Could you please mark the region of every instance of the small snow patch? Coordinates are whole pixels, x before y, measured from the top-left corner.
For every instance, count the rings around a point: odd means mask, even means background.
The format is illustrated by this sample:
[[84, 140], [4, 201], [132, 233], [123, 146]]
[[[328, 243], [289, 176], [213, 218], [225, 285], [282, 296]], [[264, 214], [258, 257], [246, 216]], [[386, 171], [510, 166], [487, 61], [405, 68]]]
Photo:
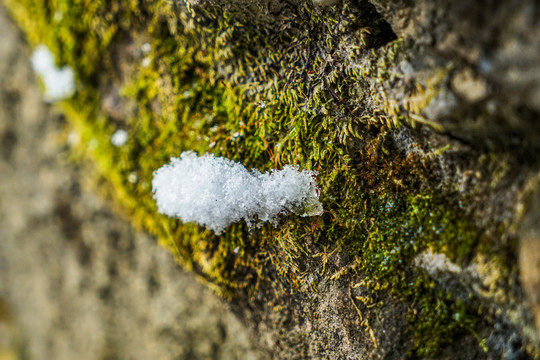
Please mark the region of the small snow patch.
[[113, 134], [111, 138], [111, 142], [114, 146], [119, 147], [120, 147], [126, 144], [128, 140], [128, 134], [125, 130], [119, 129]]
[[54, 56], [45, 45], [40, 45], [35, 50], [31, 58], [31, 62], [34, 70], [41, 79], [45, 88], [45, 92], [44, 97], [46, 102], [53, 102], [62, 100], [70, 97], [74, 94], [76, 89], [75, 82], [75, 76], [73, 70], [67, 66], [60, 68], [57, 67], [55, 61]]
[[316, 171], [299, 171], [297, 167], [286, 165], [283, 170], [277, 170], [264, 174], [256, 170], [250, 172], [241, 164], [228, 159], [207, 154], [199, 157], [193, 152], [183, 152], [179, 158], [171, 158], [171, 162], [154, 172], [153, 185], [154, 196], [160, 213], [173, 217], [179, 218], [184, 222], [195, 222], [219, 234], [229, 225], [243, 219], [250, 225], [253, 220], [268, 221], [276, 221], [278, 214], [296, 213], [302, 216], [320, 215], [323, 209], [318, 199], [318, 189], [315, 179]]
[[145, 68], [149, 67], [151, 63], [152, 59], [148, 56], [144, 58], [141, 63], [141, 66]]
[[133, 172], [128, 175], [128, 181], [132, 184], [136, 184], [138, 181], [138, 175], [135, 173]]
[[144, 43], [143, 45], [142, 43], [141, 49], [144, 54], [148, 54], [151, 50], [152, 48], [150, 43]]
[[67, 143], [72, 147], [77, 146], [80, 142], [80, 135], [76, 131], [72, 131], [68, 134], [67, 139]]
[[415, 264], [420, 267], [427, 271], [428, 275], [435, 276], [439, 273], [450, 273], [457, 274], [461, 272], [462, 268], [456, 264], [450, 261], [450, 259], [445, 255], [441, 253], [434, 253], [430, 250], [426, 250], [415, 257]]
[[265, 109], [267, 106], [267, 105], [266, 101], [259, 101], [261, 102], [256, 102], [255, 105], [261, 109]]

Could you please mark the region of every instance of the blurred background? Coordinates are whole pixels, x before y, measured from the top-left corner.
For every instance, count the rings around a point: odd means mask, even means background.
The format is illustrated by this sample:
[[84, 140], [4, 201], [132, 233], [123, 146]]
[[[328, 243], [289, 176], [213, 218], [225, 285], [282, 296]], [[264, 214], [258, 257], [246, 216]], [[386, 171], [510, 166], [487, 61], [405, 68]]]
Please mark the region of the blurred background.
[[30, 51], [22, 35], [10, 20], [0, 1], [0, 360], [39, 359], [263, 359], [263, 355], [252, 348], [247, 331], [215, 296], [192, 276], [181, 270], [169, 252], [159, 246], [154, 238], [132, 229], [128, 223], [114, 214], [98, 196], [89, 191], [82, 166], [70, 161], [70, 145], [77, 141], [77, 135], [71, 131], [61, 115], [45, 102], [30, 64]]

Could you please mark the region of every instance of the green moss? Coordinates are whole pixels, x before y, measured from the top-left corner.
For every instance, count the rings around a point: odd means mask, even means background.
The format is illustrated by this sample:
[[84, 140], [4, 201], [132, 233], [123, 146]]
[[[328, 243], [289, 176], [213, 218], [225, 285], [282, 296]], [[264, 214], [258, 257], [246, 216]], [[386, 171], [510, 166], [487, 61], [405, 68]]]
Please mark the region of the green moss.
[[[454, 195], [433, 190], [429, 160], [397, 150], [391, 136], [395, 128], [420, 121], [414, 115], [429, 102], [446, 73], [425, 76], [434, 81], [411, 86], [411, 97], [427, 88], [429, 94], [416, 102], [406, 99], [397, 105], [389, 101], [388, 89], [403, 75], [389, 65], [403, 60], [406, 45], [398, 40], [376, 49], [392, 38], [370, 8], [334, 7], [325, 11], [299, 8], [294, 20], [268, 21], [263, 17], [248, 20], [244, 14], [209, 8], [193, 17], [176, 2], [158, 1], [144, 7], [134, 1], [89, 1], [5, 0], [33, 44], [44, 43], [65, 63], [76, 69], [80, 87], [76, 96], [60, 105], [81, 135], [84, 153], [95, 161], [100, 174], [111, 186], [103, 185], [135, 223], [152, 232], [173, 252], [182, 265], [197, 272], [221, 295], [230, 298], [255, 295], [270, 273], [276, 271], [284, 277], [274, 290], [287, 292], [302, 288], [305, 258], [314, 258], [306, 243], [310, 239], [316, 247], [347, 252], [357, 259], [356, 270], [366, 276], [366, 286], [390, 292], [397, 298], [410, 304], [411, 335], [415, 341], [414, 354], [432, 356], [459, 331], [474, 329], [476, 309], [466, 309], [463, 304], [437, 288], [434, 281], [411, 265], [416, 255], [427, 249], [447, 254], [455, 263], [466, 264], [475, 247], [479, 232], [460, 211]], [[200, 227], [157, 214], [151, 191], [152, 172], [185, 150], [215, 153], [264, 171], [296, 163], [302, 168], [317, 170], [325, 214], [319, 218], [283, 217], [278, 228], [267, 225], [249, 232], [245, 224], [233, 224], [219, 237]], [[134, 113], [124, 125], [113, 122], [102, 109], [102, 87], [118, 81], [124, 101], [136, 104]], [[115, 58], [123, 41], [135, 48], [148, 40], [152, 49], [149, 54], [138, 53], [120, 78], [129, 78], [125, 82], [107, 78], [107, 74], [118, 74]], [[130, 139], [126, 146], [115, 148], [109, 138], [118, 126], [128, 127]], [[372, 52], [373, 64], [358, 63], [363, 55]], [[137, 176], [137, 183], [129, 182], [130, 174]]]

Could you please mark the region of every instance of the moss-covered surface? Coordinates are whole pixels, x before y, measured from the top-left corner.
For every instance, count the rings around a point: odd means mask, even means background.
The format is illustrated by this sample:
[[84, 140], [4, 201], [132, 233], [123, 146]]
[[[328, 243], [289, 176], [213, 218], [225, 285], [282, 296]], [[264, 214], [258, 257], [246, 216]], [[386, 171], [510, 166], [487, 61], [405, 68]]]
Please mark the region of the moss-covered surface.
[[[435, 133], [445, 129], [420, 114], [441, 91], [454, 65], [450, 62], [434, 66], [409, 79], [407, 55], [412, 46], [399, 39], [368, 3], [326, 8], [284, 5], [272, 14], [226, 6], [194, 7], [190, 13], [181, 1], [4, 0], [33, 45], [44, 43], [55, 53], [60, 64], [70, 65], [77, 73], [78, 93], [59, 105], [82, 138], [78, 153], [96, 162], [103, 188], [133, 221], [157, 236], [176, 256], [181, 265], [198, 273], [218, 293], [238, 305], [301, 292], [317, 291], [316, 284], [307, 283], [308, 274], [319, 272], [322, 278], [340, 282], [352, 273], [362, 280], [350, 286], [369, 288], [369, 296], [354, 297], [369, 310], [385, 294], [406, 305], [410, 340], [399, 350], [412, 356], [435, 356], [441, 348], [463, 335], [474, 335], [480, 349], [489, 350], [477, 330], [491, 321], [478, 303], [442, 287], [423, 270], [412, 265], [416, 256], [428, 248], [465, 267], [477, 256], [478, 249], [489, 249], [495, 257], [514, 246], [511, 240], [493, 249], [493, 245], [509, 225], [496, 218], [487, 226], [470, 201], [480, 200], [488, 179], [498, 172], [508, 177], [510, 165], [480, 153], [469, 154], [469, 160], [485, 171], [472, 191], [461, 191], [454, 175], [445, 177], [443, 166], [462, 155], [453, 149], [456, 144]], [[152, 172], [185, 150], [221, 155], [262, 171], [297, 163], [302, 169], [317, 170], [324, 212], [320, 217], [281, 216], [279, 226], [265, 225], [249, 232], [245, 223], [231, 225], [221, 237], [203, 228], [159, 215], [152, 197]], [[123, 147], [114, 147], [109, 138], [118, 128], [129, 130], [129, 142]], [[514, 271], [510, 259], [502, 259], [499, 266], [509, 279]], [[338, 265], [329, 260], [336, 253], [347, 254], [347, 261]], [[362, 322], [366, 333], [376, 338], [368, 323]], [[494, 190], [503, 180], [494, 178], [489, 182]], [[118, 116], [106, 103], [119, 105]]]

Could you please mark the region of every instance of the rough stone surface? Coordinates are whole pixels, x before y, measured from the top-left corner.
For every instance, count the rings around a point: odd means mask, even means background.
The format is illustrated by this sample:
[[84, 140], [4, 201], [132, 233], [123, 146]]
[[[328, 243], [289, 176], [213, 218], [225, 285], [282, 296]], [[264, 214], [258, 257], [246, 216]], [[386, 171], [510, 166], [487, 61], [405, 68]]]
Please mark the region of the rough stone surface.
[[76, 137], [68, 131], [63, 117], [44, 104], [33, 73], [30, 68], [28, 50], [22, 37], [0, 8], [0, 157], [0, 360], [31, 359], [262, 359], [267, 357], [250, 346], [250, 335], [219, 299], [175, 263], [170, 253], [158, 245], [155, 239], [133, 228], [110, 209], [101, 199], [84, 188], [82, 172], [68, 160], [68, 139], [76, 142]]
[[[463, 69], [454, 75], [460, 83], [459, 87], [469, 87], [466, 92], [456, 89], [468, 103], [474, 104], [483, 98], [489, 86], [490, 98], [501, 104], [508, 104], [507, 108], [524, 104], [538, 112], [540, 108], [540, 71], [537, 65], [540, 51], [540, 17], [537, 3], [533, 1], [482, 1], [478, 2], [456, 1], [400, 1], [375, 0], [371, 1], [390, 24], [400, 38], [409, 39], [425, 48], [429, 48], [442, 57], [464, 60]], [[513, 121], [506, 126], [516, 129], [535, 129], [538, 134], [538, 126], [534, 116], [529, 117], [524, 114], [514, 114]], [[466, 81], [462, 83], [463, 77], [468, 77]]]
[[[81, 59], [107, 59], [95, 67], [102, 77], [95, 84], [107, 122], [132, 128], [134, 151], [119, 154], [147, 161], [142, 152], [165, 159], [186, 144], [244, 159], [269, 163], [265, 153], [253, 160], [248, 145], [227, 136], [237, 130], [264, 142], [271, 159], [279, 150], [286, 161], [322, 169], [324, 214], [319, 224], [284, 218], [281, 229], [247, 233], [239, 224], [220, 238], [163, 218], [165, 239], [177, 245], [178, 258], [231, 299], [231, 306], [259, 337], [259, 342], [278, 359], [400, 359], [432, 356], [443, 359], [517, 359], [540, 358], [540, 343], [534, 319], [538, 306], [538, 218], [539, 90], [540, 26], [536, 1], [338, 1], [334, 6], [314, 7], [312, 1], [188, 0], [181, 2], [161, 2], [158, 9], [143, 1], [141, 13], [126, 11], [119, 4], [113, 17], [109, 8], [75, 9], [96, 18], [100, 30], [118, 31], [101, 53], [80, 53], [78, 47], [56, 50], [76, 67]], [[279, 111], [254, 120], [251, 129], [240, 119], [252, 99], [263, 95], [275, 101]], [[137, 30], [127, 24], [119, 31], [110, 19], [125, 13], [141, 21]], [[97, 290], [111, 282], [110, 266], [96, 265]], [[134, 209], [143, 213], [150, 224], [156, 217], [151, 205], [136, 197]], [[110, 169], [110, 180], [123, 171], [140, 171], [141, 179], [149, 173], [137, 163]], [[65, 192], [58, 220], [78, 211]], [[134, 96], [123, 98], [122, 91], [132, 78], [140, 79]], [[57, 208], [55, 201], [39, 200], [43, 215]], [[281, 111], [295, 115], [300, 105], [305, 114], [284, 124]], [[279, 125], [281, 129], [259, 137], [258, 126]], [[280, 146], [294, 142], [299, 148], [296, 158]], [[8, 151], [19, 138], [6, 131], [5, 142]], [[136, 48], [150, 40], [152, 59]], [[83, 37], [69, 20], [61, 30]], [[65, 244], [66, 249], [85, 249], [86, 241]], [[127, 192], [133, 189], [122, 180], [114, 184]], [[29, 0], [9, 0], [13, 8]], [[223, 117], [214, 126], [216, 108]], [[193, 96], [195, 110], [184, 104]], [[233, 89], [225, 98], [219, 89]], [[149, 195], [142, 185], [137, 195]], [[110, 340], [120, 331], [111, 330]], [[166, 231], [175, 230], [176, 239]], [[125, 260], [129, 265], [137, 255]], [[94, 158], [107, 162], [107, 156]]]

